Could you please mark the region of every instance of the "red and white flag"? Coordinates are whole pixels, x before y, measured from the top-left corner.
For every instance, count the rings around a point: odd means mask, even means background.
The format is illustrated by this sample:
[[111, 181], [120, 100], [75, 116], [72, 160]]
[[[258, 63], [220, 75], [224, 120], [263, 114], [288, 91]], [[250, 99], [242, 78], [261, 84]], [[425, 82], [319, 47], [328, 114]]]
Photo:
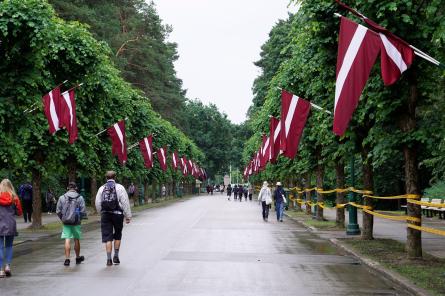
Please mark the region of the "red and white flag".
[[157, 150], [157, 154], [161, 169], [164, 171], [168, 170], [167, 169], [167, 149], [166, 147], [162, 147]]
[[44, 113], [48, 121], [49, 127], [49, 133], [53, 134], [60, 129], [59, 127], [60, 123], [59, 122], [60, 104], [61, 100], [60, 93], [60, 87], [58, 86], [47, 94], [42, 97], [44, 108]]
[[107, 131], [112, 141], [112, 154], [118, 156], [119, 161], [124, 165], [127, 160], [127, 146], [125, 136], [125, 122], [126, 121], [122, 120], [107, 129]]
[[74, 88], [65, 92], [61, 96], [60, 107], [60, 111], [59, 115], [60, 115], [59, 127], [65, 127], [69, 135], [69, 141], [72, 145], [78, 137], [77, 121], [76, 114], [76, 110], [75, 93]]
[[174, 170], [177, 170], [180, 165], [180, 161], [178, 155], [178, 154], [175, 150], [172, 154], [172, 166]]
[[310, 109], [310, 103], [307, 101], [283, 90], [282, 93], [281, 116], [281, 139], [280, 148], [283, 152], [283, 155], [289, 158], [293, 159], [297, 153], [300, 140], [303, 130], [305, 126]]
[[186, 156], [184, 156], [181, 158], [181, 162], [182, 172], [185, 177], [186, 176], [188, 175], [188, 168]]
[[268, 136], [263, 135], [263, 140], [261, 152], [260, 167], [264, 168], [267, 164], [270, 159], [270, 137]]
[[339, 4], [359, 17], [375, 32], [377, 32], [380, 38], [381, 42], [380, 46], [381, 50], [381, 71], [383, 80], [385, 85], [390, 85], [396, 82], [404, 71], [408, 69], [412, 63], [414, 58], [414, 51], [407, 42], [403, 40], [386, 29], [343, 3], [337, 0]]
[[146, 168], [152, 168], [153, 166], [153, 158], [152, 135], [149, 136], [144, 138], [139, 142], [139, 144], [142, 155], [144, 159], [144, 163]]
[[371, 70], [379, 53], [381, 42], [379, 36], [365, 27], [354, 22], [342, 16], [341, 21], [338, 49], [337, 68], [337, 74], [335, 96], [333, 132], [339, 136], [343, 135], [346, 130], [353, 113], [357, 106], [363, 89], [365, 86]]
[[187, 167], [188, 171], [192, 176], [194, 172], [193, 171], [193, 162], [192, 160], [188, 160], [187, 163]]
[[278, 156], [280, 152], [281, 136], [281, 121], [275, 118], [276, 117], [271, 117], [270, 120], [270, 136], [272, 140], [270, 146], [270, 151], [269, 149], [270, 154], [269, 158], [271, 163], [275, 163]]

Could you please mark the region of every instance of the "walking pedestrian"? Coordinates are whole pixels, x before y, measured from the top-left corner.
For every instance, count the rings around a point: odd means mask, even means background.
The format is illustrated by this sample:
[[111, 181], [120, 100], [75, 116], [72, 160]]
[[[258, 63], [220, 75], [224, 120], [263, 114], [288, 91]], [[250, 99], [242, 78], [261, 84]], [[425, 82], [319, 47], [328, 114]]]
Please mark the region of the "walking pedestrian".
[[166, 186], [163, 184], [161, 190], [162, 197], [165, 198], [167, 194]]
[[276, 185], [277, 186], [275, 191], [274, 194], [275, 205], [277, 217], [277, 221], [283, 222], [283, 217], [285, 198], [285, 193], [283, 188], [281, 182], [277, 182]]
[[[127, 192], [123, 186], [115, 182], [116, 172], [112, 171], [108, 171], [106, 174], [107, 183], [102, 186], [99, 189], [97, 193], [95, 203], [97, 212], [101, 213], [101, 225], [102, 241], [105, 245], [107, 257], [107, 266], [110, 266], [114, 264], [120, 264], [119, 253], [121, 243], [124, 217], [127, 224], [129, 224], [132, 216]], [[113, 246], [113, 240], [114, 242], [114, 255], [112, 261], [111, 257]]]
[[243, 188], [241, 184], [239, 184], [238, 187], [238, 197], [240, 202], [242, 202], [243, 194]]
[[232, 189], [231, 184], [228, 184], [227, 188], [227, 192], [228, 200], [230, 201], [231, 196], [232, 192]]
[[254, 193], [254, 189], [252, 184], [249, 184], [248, 190], [249, 200], [252, 201], [253, 193]]
[[71, 238], [74, 240], [74, 249], [76, 257], [75, 260], [76, 264], [80, 264], [85, 260], [84, 256], [80, 256], [80, 241], [82, 238], [81, 223], [81, 219], [86, 217], [86, 210], [84, 198], [77, 192], [77, 186], [75, 182], [69, 182], [66, 193], [59, 197], [56, 209], [56, 213], [63, 224], [61, 239], [65, 240], [64, 246], [65, 256], [64, 266], [69, 266], [70, 264]]
[[45, 197], [45, 198], [48, 214], [52, 214], [55, 210], [56, 203], [56, 199], [53, 191], [49, 186]]
[[243, 189], [244, 196], [245, 198], [246, 203], [247, 201], [248, 195], [248, 191], [247, 186], [244, 186]]
[[32, 183], [26, 182], [25, 183], [19, 186], [18, 194], [21, 199], [23, 208], [23, 215], [25, 223], [29, 222], [30, 223], [32, 222], [31, 217], [32, 217], [33, 207], [33, 188], [31, 184]]
[[20, 201], [10, 180], [4, 178], [0, 183], [0, 278], [8, 277], [12, 275], [11, 270], [11, 266], [13, 251], [13, 244], [14, 236], [18, 236], [16, 221], [14, 216], [16, 215], [20, 216], [22, 213], [22, 209]]
[[136, 205], [136, 200], [135, 196], [136, 188], [133, 182], [131, 182], [128, 188], [129, 201], [130, 200], [132, 200], [134, 205], [135, 207]]
[[269, 206], [272, 202], [271, 190], [268, 186], [268, 182], [266, 181], [265, 180], [258, 196], [258, 201], [261, 202], [262, 208], [262, 213], [263, 219], [266, 223], [268, 220], [269, 210]]
[[236, 202], [238, 195], [239, 189], [237, 185], [235, 184], [233, 191], [234, 193], [234, 199]]
[[225, 186], [226, 185], [222, 184], [220, 186], [220, 190], [221, 194], [224, 194]]

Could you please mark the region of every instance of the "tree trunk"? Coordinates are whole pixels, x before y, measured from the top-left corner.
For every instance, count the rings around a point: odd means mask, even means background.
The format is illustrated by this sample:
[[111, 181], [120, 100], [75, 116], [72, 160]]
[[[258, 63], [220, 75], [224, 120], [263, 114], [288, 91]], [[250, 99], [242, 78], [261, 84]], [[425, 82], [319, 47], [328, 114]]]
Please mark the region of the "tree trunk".
[[[309, 189], [311, 186], [311, 174], [312, 173], [308, 172], [306, 173], [305, 188], [305, 189]], [[307, 192], [305, 193], [306, 197], [306, 202], [311, 202], [312, 198], [311, 197], [311, 192]], [[310, 215], [312, 214], [311, 207], [309, 204], [306, 204], [306, 212], [309, 216]]]
[[94, 173], [91, 177], [90, 187], [91, 195], [91, 205], [93, 208], [93, 213], [97, 213], [95, 205], [95, 200], [97, 193], [98, 189], [97, 186], [97, 178], [95, 174]]
[[[364, 189], [367, 190], [373, 191], [373, 170], [370, 157], [368, 157], [369, 153], [369, 147], [363, 147], [361, 152], [362, 156], [362, 167], [363, 181]], [[367, 240], [373, 240], [373, 215], [367, 213], [363, 211], [363, 225], [362, 234], [361, 238]], [[373, 206], [373, 202], [372, 198], [364, 197], [364, 206], [369, 206], [372, 210]]]
[[[340, 189], [346, 188], [345, 187], [345, 178], [344, 163], [342, 159], [337, 159], [335, 164], [336, 178], [336, 187]], [[336, 211], [336, 223], [337, 227], [345, 228], [345, 209], [343, 208], [337, 208]], [[345, 202], [345, 192], [337, 192], [336, 195], [336, 203], [337, 205], [346, 203]]]
[[[325, 167], [321, 164], [318, 164], [317, 166], [316, 173], [316, 184], [317, 188], [323, 189], [324, 168]], [[323, 208], [319, 206], [317, 206], [317, 220], [322, 221], [324, 220], [323, 213]], [[324, 197], [322, 193], [317, 192], [317, 202], [323, 203], [324, 201]]]
[[42, 213], [41, 202], [42, 204], [41, 195], [41, 185], [42, 173], [37, 169], [33, 168], [32, 171], [32, 178], [33, 196], [33, 200], [32, 205], [33, 209], [32, 218], [32, 223], [31, 227], [35, 229], [43, 227], [42, 226]]
[[147, 180], [144, 180], [144, 202], [147, 203], [148, 203], [149, 195], [149, 184]]
[[68, 156], [67, 160], [68, 176], [68, 182], [76, 182], [77, 172], [77, 163], [75, 157], [71, 156]]
[[[413, 67], [407, 74], [410, 85], [408, 101], [404, 106], [406, 109], [400, 112], [399, 124], [400, 128], [407, 136], [416, 129], [416, 108], [418, 95], [416, 71]], [[419, 194], [418, 166], [417, 153], [417, 143], [413, 142], [409, 143], [404, 143], [402, 147], [405, 163], [405, 189], [407, 194]], [[406, 250], [409, 258], [422, 258], [422, 248], [421, 231], [410, 228], [407, 228], [407, 235]], [[408, 203], [407, 210], [409, 216], [417, 218], [421, 221], [421, 207], [422, 206]], [[421, 226], [421, 222], [408, 222], [418, 226]]]

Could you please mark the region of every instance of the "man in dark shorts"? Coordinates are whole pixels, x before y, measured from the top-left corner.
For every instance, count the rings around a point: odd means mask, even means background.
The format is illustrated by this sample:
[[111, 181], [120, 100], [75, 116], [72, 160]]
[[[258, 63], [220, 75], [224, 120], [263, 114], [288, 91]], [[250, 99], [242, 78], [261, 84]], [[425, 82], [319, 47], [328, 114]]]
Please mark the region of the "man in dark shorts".
[[[101, 223], [102, 241], [105, 245], [107, 256], [107, 266], [110, 266], [114, 264], [120, 264], [119, 253], [122, 235], [124, 217], [127, 224], [130, 223], [131, 217], [131, 212], [129, 200], [126, 190], [121, 184], [116, 183], [115, 178], [117, 174], [113, 171], [108, 171], [106, 174], [107, 183], [100, 187], [97, 193], [95, 204], [98, 213], [101, 213]], [[111, 259], [111, 255], [113, 247], [113, 240], [114, 242], [114, 253], [113, 260]]]

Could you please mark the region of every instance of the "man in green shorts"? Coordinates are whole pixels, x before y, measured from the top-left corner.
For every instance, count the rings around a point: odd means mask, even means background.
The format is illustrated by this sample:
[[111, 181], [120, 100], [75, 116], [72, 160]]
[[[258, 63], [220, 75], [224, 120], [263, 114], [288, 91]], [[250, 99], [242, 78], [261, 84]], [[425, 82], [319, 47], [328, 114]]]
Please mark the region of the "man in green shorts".
[[81, 224], [81, 219], [86, 216], [86, 211], [84, 198], [79, 194], [77, 192], [77, 186], [75, 182], [70, 182], [68, 186], [68, 191], [63, 195], [59, 197], [57, 204], [56, 213], [63, 223], [63, 229], [61, 238], [65, 240], [65, 257], [64, 266], [70, 266], [70, 243], [71, 239], [74, 239], [74, 249], [76, 256], [76, 264], [80, 264], [84, 260], [84, 256], [80, 256], [80, 239], [82, 239]]

